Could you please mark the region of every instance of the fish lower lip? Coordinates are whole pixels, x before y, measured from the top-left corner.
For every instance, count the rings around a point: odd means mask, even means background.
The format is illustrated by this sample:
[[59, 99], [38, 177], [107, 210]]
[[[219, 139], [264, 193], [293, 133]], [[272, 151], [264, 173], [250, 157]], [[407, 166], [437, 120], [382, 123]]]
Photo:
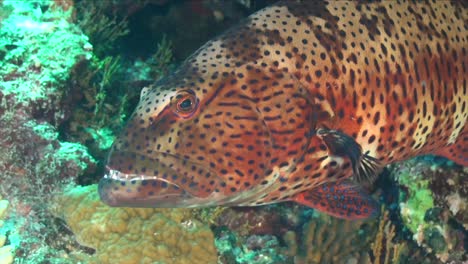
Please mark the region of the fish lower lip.
[[190, 200], [194, 197], [175, 184], [160, 178], [148, 176], [142, 176], [122, 173], [115, 170], [110, 170], [108, 174], [101, 179], [98, 186], [98, 190], [101, 200], [110, 206], [127, 207], [185, 207]]

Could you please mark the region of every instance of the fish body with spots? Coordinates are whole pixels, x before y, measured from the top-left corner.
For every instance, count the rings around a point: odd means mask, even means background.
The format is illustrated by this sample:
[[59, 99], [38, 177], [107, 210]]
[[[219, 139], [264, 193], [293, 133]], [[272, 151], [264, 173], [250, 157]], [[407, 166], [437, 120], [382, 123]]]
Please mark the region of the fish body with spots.
[[414, 2], [386, 1], [375, 3], [339, 1], [283, 1], [259, 11], [234, 28], [207, 43], [186, 60], [176, 72], [142, 91], [140, 102], [125, 128], [112, 147], [107, 164], [108, 174], [100, 181], [99, 190], [102, 200], [112, 206], [159, 207], [249, 206], [286, 201], [294, 201], [341, 218], [353, 219], [364, 218], [377, 214], [378, 206], [359, 186], [362, 181], [372, 181], [383, 166], [424, 154], [442, 155], [464, 166], [468, 166], [468, 8], [465, 3], [444, 1]]

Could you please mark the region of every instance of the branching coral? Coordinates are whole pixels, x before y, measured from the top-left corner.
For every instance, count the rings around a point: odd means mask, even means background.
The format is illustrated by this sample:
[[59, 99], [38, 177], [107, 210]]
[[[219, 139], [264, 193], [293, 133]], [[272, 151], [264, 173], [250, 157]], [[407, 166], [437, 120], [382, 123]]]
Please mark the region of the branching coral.
[[86, 142], [90, 149], [90, 152], [97, 158], [104, 159], [105, 154], [114, 139], [114, 132], [123, 124], [128, 111], [128, 104], [126, 99], [126, 89], [128, 89], [120, 80], [122, 80], [122, 60], [118, 57], [108, 56], [103, 59], [93, 56], [90, 61], [82, 62], [72, 69], [71, 73], [71, 77], [69, 81], [71, 90], [67, 99], [67, 103], [73, 107], [73, 112], [70, 112], [70, 116], [62, 131], [66, 138], [73, 141]]
[[295, 256], [295, 263], [313, 264], [324, 263], [345, 263], [352, 260], [355, 263], [370, 263], [367, 252], [369, 248], [371, 240], [374, 236], [376, 229], [375, 220], [365, 221], [348, 221], [331, 217], [323, 214], [318, 214], [309, 220], [304, 226], [299, 245], [295, 245], [294, 237], [290, 233], [286, 233], [285, 239], [287, 239], [291, 254]]
[[68, 225], [75, 234], [81, 244], [97, 249], [94, 256], [80, 256], [87, 263], [163, 263], [168, 264], [175, 263], [179, 264], [190, 263], [217, 263], [217, 258], [213, 235], [209, 227], [193, 219], [190, 210], [178, 209], [146, 209], [124, 208], [112, 208], [100, 202], [95, 185], [84, 187], [76, 187], [69, 190], [57, 198], [53, 212], [66, 221]]
[[[103, 125], [105, 116], [103, 109], [107, 94], [109, 93], [108, 89], [112, 83], [115, 76], [119, 72], [121, 68], [120, 57], [115, 57], [109, 56], [98, 62], [98, 67], [100, 75], [98, 84], [96, 89], [97, 93], [94, 97], [95, 97], [94, 105], [94, 117], [99, 125]], [[93, 100], [89, 98], [87, 99]]]
[[396, 238], [395, 227], [391, 222], [388, 217], [388, 212], [382, 208], [382, 215], [380, 220], [377, 234], [373, 243], [372, 244], [372, 264], [380, 264], [399, 263], [399, 259], [402, 251], [405, 246], [404, 242], [400, 243], [394, 242]]
[[173, 61], [172, 42], [168, 39], [166, 35], [164, 35], [159, 43], [158, 43], [156, 52], [152, 55], [149, 61], [151, 68], [151, 77], [156, 80], [167, 74], [169, 70], [169, 67]]
[[131, 103], [137, 100], [141, 87], [132, 85], [129, 80], [130, 71], [121, 56], [116, 56], [113, 51], [119, 39], [129, 33], [126, 18], [121, 19], [110, 10], [112, 6], [109, 2], [103, 1], [88, 2], [84, 1], [77, 4], [77, 10], [78, 24], [89, 38], [92, 45], [93, 57], [88, 61], [82, 62], [74, 67], [71, 72], [70, 84], [71, 90], [67, 101], [74, 109], [63, 131], [67, 139], [89, 143], [91, 153], [99, 158], [104, 159], [105, 154], [114, 138], [114, 132], [122, 126], [131, 111]]
[[106, 53], [115, 46], [117, 40], [122, 37], [128, 34], [129, 32], [127, 19], [119, 19], [115, 16], [108, 16], [105, 9], [106, 5], [105, 1], [84, 1], [77, 7], [79, 11], [80, 17], [78, 23], [80, 27], [89, 38], [94, 47], [94, 52], [98, 57], [102, 57]]

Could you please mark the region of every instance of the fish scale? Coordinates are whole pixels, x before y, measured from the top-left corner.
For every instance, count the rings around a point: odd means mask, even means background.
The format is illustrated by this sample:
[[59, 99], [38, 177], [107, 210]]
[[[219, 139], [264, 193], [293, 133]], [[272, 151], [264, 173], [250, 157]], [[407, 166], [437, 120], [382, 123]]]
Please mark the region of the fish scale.
[[468, 8], [463, 2], [389, 2], [371, 3], [340, 1], [327, 2], [309, 1], [283, 1], [257, 12], [235, 27], [204, 45], [184, 62], [173, 74], [143, 89], [140, 102], [124, 130], [114, 144], [108, 158], [108, 175], [101, 180], [99, 190], [102, 200], [112, 206], [159, 207], [198, 207], [218, 205], [259, 205], [283, 201], [295, 201], [340, 218], [353, 219], [369, 217], [377, 214], [380, 206], [359, 187], [361, 182], [372, 181], [385, 165], [419, 155], [432, 153], [444, 156], [464, 166], [468, 166], [468, 93], [467, 89], [468, 63]]

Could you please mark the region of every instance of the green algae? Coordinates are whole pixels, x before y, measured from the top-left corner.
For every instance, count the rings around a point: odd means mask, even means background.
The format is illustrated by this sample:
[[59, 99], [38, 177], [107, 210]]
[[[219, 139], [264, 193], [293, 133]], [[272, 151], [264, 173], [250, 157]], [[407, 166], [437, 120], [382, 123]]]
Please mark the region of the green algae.
[[58, 138], [59, 134], [53, 126], [47, 123], [38, 124], [34, 121], [28, 121], [25, 125], [31, 128], [38, 135], [46, 140], [55, 140]]
[[430, 209], [434, 207], [434, 202], [431, 191], [428, 186], [430, 181], [419, 178], [408, 172], [399, 175], [398, 182], [408, 188], [407, 196], [401, 192], [399, 201], [405, 201], [400, 204], [401, 208], [401, 213], [406, 226], [414, 233], [418, 233], [418, 227], [426, 225], [425, 219], [426, 212]]
[[[452, 259], [459, 260], [462, 258], [456, 245], [461, 245], [457, 238], [463, 231], [461, 231], [447, 221], [452, 221], [448, 207], [444, 207], [444, 201], [440, 194], [434, 193], [434, 186], [441, 186], [440, 181], [445, 182], [449, 178], [446, 172], [442, 173], [445, 169], [441, 168], [440, 165], [434, 166], [434, 163], [419, 159], [405, 162], [395, 170], [395, 175], [401, 190], [399, 199], [400, 213], [404, 224], [407, 229], [413, 233], [413, 240], [420, 246], [431, 253], [441, 261], [446, 262]], [[439, 183], [435, 185], [434, 181], [439, 181]]]

